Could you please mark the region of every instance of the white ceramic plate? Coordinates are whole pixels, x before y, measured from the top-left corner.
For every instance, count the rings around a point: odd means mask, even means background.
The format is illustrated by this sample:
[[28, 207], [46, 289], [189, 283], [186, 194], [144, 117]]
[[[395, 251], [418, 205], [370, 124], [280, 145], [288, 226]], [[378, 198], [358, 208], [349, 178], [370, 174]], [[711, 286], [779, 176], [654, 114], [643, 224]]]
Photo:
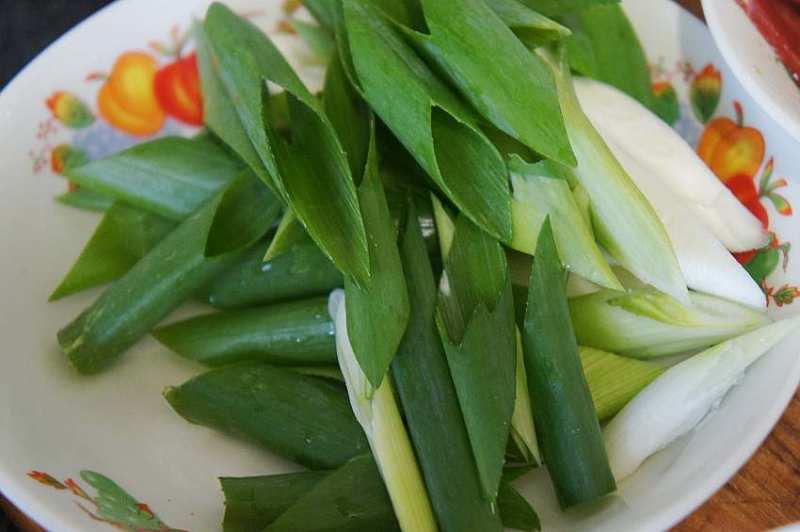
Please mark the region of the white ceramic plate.
[[800, 88], [794, 83], [771, 47], [749, 19], [742, 8], [737, 5], [735, 0], [703, 0], [702, 4], [708, 25], [719, 49], [740, 83], [767, 112], [773, 119], [800, 143]]
[[[95, 297], [97, 292], [47, 305], [46, 298], [73, 260], [99, 218], [52, 202], [67, 186], [54, 172], [67, 149], [96, 158], [137, 141], [98, 113], [97, 96], [104, 81], [91, 72], [109, 72], [121, 53], [138, 49], [163, 65], [172, 61], [148, 46], [152, 40], [169, 41], [170, 29], [177, 24], [179, 35], [203, 9], [203, 0], [127, 0], [115, 3], [70, 32], [34, 61], [0, 95], [0, 295], [0, 335], [3, 345], [0, 361], [0, 491], [45, 527], [54, 531], [106, 531], [110, 525], [92, 520], [76, 503], [91, 513], [94, 492], [78, 475], [82, 469], [106, 474], [172, 526], [199, 532], [219, 528], [223, 507], [216, 477], [285, 472], [293, 467], [256, 448], [179, 419], [160, 396], [165, 386], [183, 382], [202, 368], [169, 353], [147, 338], [108, 373], [89, 378], [76, 375], [67, 365], [56, 344], [55, 333]], [[540, 471], [519, 484], [541, 515], [545, 530], [663, 530], [689, 513], [733, 475], [771, 430], [800, 380], [799, 338], [795, 336], [758, 362], [710, 419], [691, 435], [649, 460], [605, 506], [566, 515], [559, 512], [545, 473]], [[800, 304], [792, 305], [800, 278], [800, 253], [788, 250], [784, 242], [800, 234], [800, 220], [790, 215], [786, 205], [798, 205], [800, 194], [796, 185], [783, 186], [781, 179], [800, 176], [800, 153], [795, 142], [762, 113], [724, 65], [705, 26], [666, 0], [631, 0], [624, 4], [639, 32], [653, 66], [656, 88], [678, 131], [695, 144], [705, 127], [718, 127], [708, 115], [733, 116], [733, 101], [740, 101], [750, 136], [761, 136], [767, 146], [760, 173], [772, 159], [771, 195], [760, 198], [756, 208], [779, 240], [757, 255], [773, 313], [796, 313]], [[279, 0], [237, 0], [234, 7], [266, 30], [273, 33], [282, 15]], [[294, 36], [275, 37], [310, 83], [319, 83], [319, 67], [309, 67], [309, 54]], [[186, 131], [182, 124], [168, 118], [158, 133]]]

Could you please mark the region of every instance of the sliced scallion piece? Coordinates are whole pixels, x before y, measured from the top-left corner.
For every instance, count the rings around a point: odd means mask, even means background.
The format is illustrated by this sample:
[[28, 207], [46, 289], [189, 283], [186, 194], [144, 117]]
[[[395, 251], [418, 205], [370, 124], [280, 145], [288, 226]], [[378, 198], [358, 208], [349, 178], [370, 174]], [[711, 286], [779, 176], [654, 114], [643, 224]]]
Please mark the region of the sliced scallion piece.
[[629, 402], [642, 389], [664, 372], [664, 368], [656, 364], [632, 359], [585, 346], [580, 346], [579, 351], [583, 370], [599, 420], [604, 421], [613, 416]]
[[689, 293], [691, 305], [682, 305], [669, 296], [649, 287], [623, 292], [604, 290], [569, 300], [572, 323], [579, 343], [625, 356], [648, 358], [676, 354], [694, 349], [704, 348], [767, 324], [770, 320], [767, 315], [748, 307], [713, 296], [693, 292]]
[[280, 365], [300, 365], [335, 364], [336, 358], [333, 326], [327, 314], [327, 302], [325, 298], [316, 298], [251, 309], [227, 311], [199, 316], [165, 326], [154, 331], [155, 338], [170, 349], [187, 358], [212, 366], [217, 366], [245, 360], [259, 360]]
[[431, 267], [414, 210], [410, 208], [400, 247], [409, 294], [411, 312], [408, 328], [392, 365], [392, 373], [411, 437], [439, 526], [443, 532], [459, 532], [465, 530], [500, 531], [502, 527], [497, 513], [483, 494], [469, 439], [443, 348], [435, 325], [436, 287]]
[[565, 288], [565, 279], [548, 218], [541, 229], [530, 279], [527, 310], [525, 318], [523, 341], [529, 388], [543, 459], [547, 467], [561, 507], [569, 507], [594, 500], [615, 490], [616, 486], [609, 464], [598, 419], [582, 368], [577, 345], [570, 323]]
[[527, 381], [527, 374], [525, 366], [521, 335], [518, 328], [516, 330], [516, 386], [514, 410], [512, 415], [510, 436], [527, 463], [537, 465], [542, 463], [536, 435]]
[[538, 234], [545, 217], [550, 216], [559, 252], [567, 269], [594, 283], [613, 289], [621, 289], [620, 285], [593, 236], [563, 174], [567, 169], [561, 169], [549, 161], [541, 161], [535, 164], [526, 163], [516, 155], [512, 155], [508, 162], [513, 189], [512, 211], [513, 235], [510, 247], [529, 254], [534, 254]]
[[487, 3], [500, 18], [528, 48], [533, 48], [568, 37], [572, 33], [569, 29], [555, 21], [535, 11], [517, 0], [488, 0]]
[[112, 197], [98, 193], [84, 187], [80, 187], [71, 190], [56, 197], [56, 201], [65, 205], [89, 211], [104, 212], [111, 207], [115, 200]]
[[[461, 214], [455, 221], [453, 237], [445, 264], [445, 270], [440, 281], [437, 323], [464, 418], [486, 498], [493, 501], [497, 495], [515, 402], [516, 388], [516, 346], [513, 298], [509, 273], [504, 252], [499, 242], [476, 226]], [[494, 393], [481, 393], [488, 388]]]
[[244, 167], [243, 163], [220, 144], [208, 138], [188, 139], [177, 137], [165, 137], [143, 143], [101, 159], [67, 170], [67, 177], [83, 188], [123, 201], [127, 204], [174, 221], [182, 221], [239, 174]]
[[348, 303], [347, 324], [350, 341], [359, 365], [373, 387], [379, 388], [405, 331], [409, 316], [408, 296], [397, 244], [396, 228], [391, 216], [378, 170], [377, 155], [373, 135], [371, 137], [363, 179], [358, 189], [358, 196], [366, 227], [371, 275], [366, 282], [359, 283], [351, 277], [345, 277], [345, 291]]
[[[224, 477], [220, 479], [225, 499], [224, 532], [251, 532], [257, 530], [278, 530], [290, 532], [317, 532], [322, 531], [355, 532], [389, 532], [400, 530], [392, 505], [373, 458], [367, 454], [353, 459], [333, 471], [312, 471], [253, 477]], [[539, 530], [538, 518], [528, 502], [505, 480], [501, 485], [497, 506], [504, 517], [503, 526], [519, 530]], [[482, 532], [487, 531], [477, 522], [461, 530], [474, 530]], [[266, 528], [275, 522], [275, 528]]]
[[[345, 272], [361, 281], [367, 280], [370, 272], [365, 233], [353, 179], [342, 147], [318, 100], [311, 94], [279, 51], [261, 30], [220, 3], [212, 3], [203, 23], [195, 28], [204, 107], [204, 119], [207, 125], [241, 157], [260, 178], [284, 200], [322, 250]], [[270, 97], [267, 80], [286, 90], [290, 124], [288, 139], [281, 135], [269, 120]]]
[[206, 426], [255, 443], [281, 456], [313, 469], [328, 469], [337, 467], [354, 457], [364, 454], [368, 449], [368, 443], [349, 406], [346, 394], [340, 385], [330, 380], [305, 375], [261, 363], [247, 363], [215, 369], [199, 375], [179, 386], [168, 388], [163, 394], [175, 411], [190, 422]]
[[223, 477], [219, 479], [225, 499], [225, 511], [222, 527], [224, 532], [251, 532], [255, 530], [261, 530], [275, 520], [299, 499], [310, 491], [323, 479], [331, 473], [327, 471], [306, 471], [294, 473], [252, 477]]
[[113, 281], [125, 274], [135, 264], [158, 242], [176, 226], [174, 222], [138, 209], [133, 208], [121, 202], [114, 202], [105, 213], [100, 223], [70, 270], [51, 295], [48, 301], [54, 301], [81, 291]]
[[[337, 29], [340, 51], [348, 48], [351, 60], [343, 54], [344, 63], [353, 65], [354, 76], [365, 100], [445, 195], [463, 212], [489, 233], [505, 241], [511, 238], [510, 197], [505, 166], [499, 153], [480, 130], [478, 116], [464, 104], [419, 56], [401, 33], [397, 26], [376, 3], [359, 0], [345, 0], [343, 4], [343, 24]], [[400, 8], [403, 4], [388, 1], [387, 8]]]
[[206, 291], [206, 299], [212, 306], [223, 309], [248, 307], [326, 294], [335, 288], [342, 287], [344, 282], [342, 274], [313, 242], [309, 242], [296, 245], [270, 261], [263, 262], [265, 245], [256, 245], [234, 261], [231, 267], [220, 273], [212, 280]]
[[731, 387], [739, 381], [747, 368], [787, 336], [800, 328], [800, 317], [795, 316], [760, 328], [712, 347], [670, 368], [643, 390], [614, 417], [603, 430], [613, 472], [617, 479], [622, 479], [633, 473], [647, 457], [669, 445], [672, 441], [693, 429], [722, 399]]
[[687, 288], [669, 238], [655, 211], [629, 177], [585, 115], [575, 95], [569, 67], [562, 49], [560, 60], [554, 58], [550, 59], [558, 88], [558, 92], [569, 137], [578, 162], [573, 172], [578, 181], [584, 188], [591, 204], [594, 231], [599, 243], [620, 264], [642, 280], [681, 301], [688, 302]]
[[[247, 171], [181, 224], [154, 247], [123, 276], [113, 284], [89, 307], [58, 333], [59, 343], [72, 364], [80, 373], [95, 373], [102, 370], [145, 335], [159, 322], [229, 265], [241, 253], [239, 246], [246, 248], [265, 234], [280, 210], [277, 200], [253, 175]], [[209, 246], [213, 242], [212, 249], [216, 256], [209, 256]], [[225, 238], [230, 234], [238, 235], [233, 239]]]
[[349, 339], [346, 310], [345, 295], [342, 290], [335, 290], [329, 298], [329, 312], [335, 322], [337, 354], [340, 368], [344, 377], [353, 412], [367, 436], [372, 453], [392, 502], [398, 520], [403, 530], [425, 532], [438, 530], [436, 524], [424, 482], [394, 396], [391, 378], [383, 378], [379, 387], [375, 390], [360, 366]]

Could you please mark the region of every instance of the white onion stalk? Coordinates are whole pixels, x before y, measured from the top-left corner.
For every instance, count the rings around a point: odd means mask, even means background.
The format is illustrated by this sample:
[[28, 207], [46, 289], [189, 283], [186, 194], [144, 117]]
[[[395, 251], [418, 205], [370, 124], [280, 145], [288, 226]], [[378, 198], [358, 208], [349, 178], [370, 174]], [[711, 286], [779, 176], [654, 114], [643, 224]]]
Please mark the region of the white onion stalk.
[[557, 60], [543, 50], [537, 50], [541, 57], [550, 63], [556, 82], [561, 108], [570, 142], [577, 160], [577, 165], [571, 169], [578, 183], [583, 186], [590, 203], [594, 233], [598, 242], [612, 258], [640, 279], [684, 303], [688, 303], [688, 290], [666, 231], [653, 208], [616, 159], [599, 133], [584, 112], [576, 96], [569, 67], [566, 63], [566, 55], [562, 52]]
[[715, 176], [687, 143], [668, 125], [633, 98], [613, 87], [594, 80], [579, 78], [574, 83], [578, 98], [586, 114], [604, 138], [625, 147], [635, 159], [657, 179], [663, 182], [677, 195], [704, 221], [726, 248], [732, 251], [744, 251], [758, 248], [768, 243], [768, 237], [760, 223]]
[[771, 324], [727, 341], [706, 350], [669, 369], [645, 388], [612, 419], [604, 430], [604, 437], [611, 467], [616, 479], [621, 480], [634, 472], [646, 458], [670, 444], [674, 440], [690, 431], [711, 411], [717, 406], [731, 387], [737, 383], [749, 366], [789, 334], [800, 327], [800, 316]]
[[329, 312], [334, 321], [338, 362], [344, 378], [353, 412], [366, 434], [374, 457], [387, 489], [400, 526], [403, 531], [435, 532], [437, 527], [424, 483], [406, 430], [395, 400], [392, 382], [388, 375], [377, 389], [373, 389], [362, 370], [355, 356], [347, 334], [345, 295], [343, 290], [337, 289], [329, 296]]
[[617, 159], [653, 206], [666, 229], [674, 249], [685, 280], [690, 288], [758, 308], [766, 307], [766, 299], [762, 290], [742, 266], [738, 263], [701, 218], [654, 173], [643, 165], [631, 152], [629, 148], [609, 138], [607, 143]]

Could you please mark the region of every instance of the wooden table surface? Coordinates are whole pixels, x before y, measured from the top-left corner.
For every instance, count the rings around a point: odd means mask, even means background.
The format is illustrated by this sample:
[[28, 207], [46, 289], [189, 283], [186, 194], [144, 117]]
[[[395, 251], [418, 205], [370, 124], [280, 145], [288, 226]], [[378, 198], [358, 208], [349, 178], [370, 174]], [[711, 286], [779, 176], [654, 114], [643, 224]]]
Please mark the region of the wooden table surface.
[[[743, 468], [722, 488], [696, 511], [675, 527], [678, 532], [710, 532], [727, 531], [736, 532], [761, 531], [800, 521], [800, 390], [797, 391], [781, 419], [764, 443]], [[12, 521], [24, 532], [43, 532], [41, 528], [35, 525], [0, 496], [0, 507], [6, 511]], [[702, 18], [701, 0], [675, 0], [692, 12]]]

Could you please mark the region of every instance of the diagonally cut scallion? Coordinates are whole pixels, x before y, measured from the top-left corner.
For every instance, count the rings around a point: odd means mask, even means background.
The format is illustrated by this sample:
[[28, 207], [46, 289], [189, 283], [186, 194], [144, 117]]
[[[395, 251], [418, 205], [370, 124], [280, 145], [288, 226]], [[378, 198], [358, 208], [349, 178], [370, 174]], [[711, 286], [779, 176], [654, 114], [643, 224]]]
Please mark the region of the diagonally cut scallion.
[[460, 532], [464, 530], [499, 531], [503, 528], [496, 510], [484, 496], [470, 442], [445, 354], [435, 323], [437, 288], [414, 208], [410, 206], [400, 246], [408, 288], [411, 312], [408, 328], [392, 364], [394, 381], [438, 524], [442, 532]]
[[625, 356], [648, 358], [676, 354], [689, 350], [703, 348], [767, 324], [770, 320], [766, 314], [742, 305], [713, 296], [692, 292], [688, 293], [692, 305], [686, 306], [650, 287], [632, 290], [627, 293], [605, 290], [574, 298], [569, 301], [572, 322], [579, 343]]
[[601, 422], [609, 418], [615, 414], [623, 407], [643, 388], [665, 371], [663, 367], [657, 364], [633, 359], [589, 347], [581, 346], [579, 348], [582, 366], [597, 414]]
[[527, 163], [513, 154], [508, 163], [513, 188], [512, 215], [513, 236], [510, 247], [532, 255], [535, 250], [536, 240], [545, 217], [549, 215], [552, 222], [559, 254], [566, 268], [586, 279], [607, 288], [620, 289], [620, 284], [597, 245], [565, 178], [555, 164], [545, 160], [534, 164]]
[[[513, 297], [506, 259], [501, 244], [472, 223], [461, 214], [455, 221], [453, 236], [439, 286], [439, 300], [436, 320], [464, 418], [486, 498], [493, 501], [496, 497], [504, 462], [516, 392], [516, 347]], [[490, 395], [479, 391], [488, 388], [494, 390]]]
[[358, 362], [348, 336], [345, 294], [341, 289], [331, 293], [329, 300], [329, 312], [335, 323], [337, 355], [345, 381], [352, 409], [367, 436], [374, 457], [384, 481], [401, 528], [406, 531], [424, 532], [437, 530], [436, 524], [424, 482], [394, 396], [393, 386], [390, 378], [384, 378], [378, 388], [374, 389]]
[[614, 259], [642, 280], [684, 302], [688, 301], [687, 288], [669, 238], [655, 211], [624, 170], [584, 113], [576, 97], [565, 55], [562, 49], [559, 60], [540, 52], [544, 56], [549, 58], [555, 77], [562, 109], [569, 137], [578, 162], [573, 170], [578, 182], [584, 187], [591, 204], [595, 234], [599, 242]]
[[800, 317], [795, 317], [777, 322], [719, 344], [670, 368], [635, 397], [605, 428], [604, 437], [614, 475], [618, 479], [622, 479], [633, 473], [646, 458], [670, 444], [675, 439], [692, 430], [723, 398], [731, 387], [738, 382], [748, 367], [788, 335], [800, 329]]
[[570, 325], [563, 272], [557, 253], [550, 221], [546, 219], [539, 236], [534, 267], [531, 272], [527, 310], [525, 316], [523, 342], [529, 389], [543, 458], [551, 477], [560, 505], [565, 508], [588, 502], [614, 491], [616, 487], [603, 443], [601, 429], [582, 367], [574, 334]]

